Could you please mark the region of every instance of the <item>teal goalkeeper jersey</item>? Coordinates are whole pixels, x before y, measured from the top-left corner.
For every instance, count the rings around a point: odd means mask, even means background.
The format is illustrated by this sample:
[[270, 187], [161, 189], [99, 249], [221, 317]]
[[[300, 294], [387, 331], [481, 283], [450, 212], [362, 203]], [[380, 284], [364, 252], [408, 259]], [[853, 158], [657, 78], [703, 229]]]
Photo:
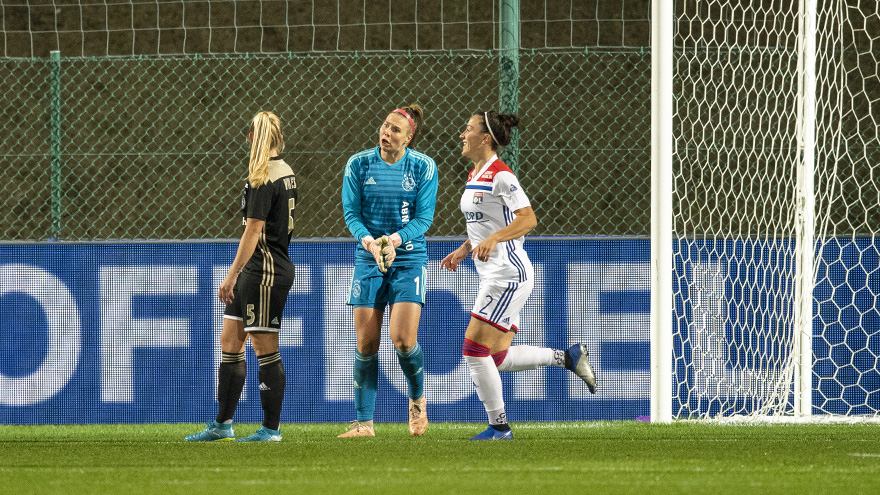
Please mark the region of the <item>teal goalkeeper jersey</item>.
[[[403, 158], [391, 165], [383, 161], [377, 147], [354, 154], [348, 161], [345, 168], [342, 190], [342, 201], [346, 225], [357, 241], [368, 235], [376, 239], [397, 232], [403, 241], [397, 249], [395, 263], [403, 266], [427, 263], [427, 250], [424, 235], [432, 223], [435, 210], [438, 185], [436, 165], [433, 159], [422, 153], [407, 148]], [[373, 261], [373, 256], [358, 242], [356, 258], [360, 261]]]

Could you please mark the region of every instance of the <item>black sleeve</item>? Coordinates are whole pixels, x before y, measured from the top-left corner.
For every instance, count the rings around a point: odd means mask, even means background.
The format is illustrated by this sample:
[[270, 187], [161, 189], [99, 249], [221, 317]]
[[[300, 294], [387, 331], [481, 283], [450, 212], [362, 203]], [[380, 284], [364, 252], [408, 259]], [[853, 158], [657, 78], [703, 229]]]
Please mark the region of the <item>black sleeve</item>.
[[257, 188], [250, 187], [247, 189], [246, 210], [243, 215], [247, 218], [252, 218], [265, 221], [267, 219], [273, 203], [273, 190], [272, 183], [269, 182]]

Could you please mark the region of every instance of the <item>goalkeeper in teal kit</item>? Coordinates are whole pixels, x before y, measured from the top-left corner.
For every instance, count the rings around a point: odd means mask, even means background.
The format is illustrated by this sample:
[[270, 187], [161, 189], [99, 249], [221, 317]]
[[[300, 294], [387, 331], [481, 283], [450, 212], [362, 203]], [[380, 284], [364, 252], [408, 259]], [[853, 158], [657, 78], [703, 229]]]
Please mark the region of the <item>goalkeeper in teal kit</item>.
[[422, 132], [423, 112], [420, 106], [412, 105], [396, 109], [387, 116], [379, 129], [379, 146], [355, 154], [346, 163], [342, 189], [342, 200], [346, 224], [354, 237], [359, 241], [347, 303], [352, 306], [357, 340], [354, 364], [354, 384], [356, 419], [340, 437], [374, 436], [373, 418], [378, 382], [378, 354], [381, 337], [381, 326], [385, 309], [389, 307], [389, 334], [408, 385], [409, 404], [408, 409], [410, 435], [423, 435], [428, 425], [423, 379], [423, 354], [417, 338], [421, 310], [425, 302], [427, 251], [424, 235], [433, 221], [438, 185], [436, 165], [433, 159], [410, 148]]

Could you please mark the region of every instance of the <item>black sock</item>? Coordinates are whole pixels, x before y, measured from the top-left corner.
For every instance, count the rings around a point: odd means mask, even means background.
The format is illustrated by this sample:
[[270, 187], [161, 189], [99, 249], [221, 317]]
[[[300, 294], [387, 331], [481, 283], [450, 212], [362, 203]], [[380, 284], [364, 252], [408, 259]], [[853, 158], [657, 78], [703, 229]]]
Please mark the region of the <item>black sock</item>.
[[263, 426], [270, 429], [275, 430], [279, 429], [281, 412], [286, 382], [285, 374], [279, 351], [274, 353], [257, 357], [260, 362], [259, 374], [261, 403], [264, 414]]
[[501, 424], [490, 424], [490, 427], [497, 431], [507, 431], [511, 430], [511, 429], [508, 423], [505, 423]]
[[223, 352], [219, 369], [217, 397], [219, 404], [216, 419], [216, 423], [223, 423], [227, 421], [232, 420], [239, 401], [245, 383], [246, 371], [246, 363], [244, 353], [229, 353]]
[[573, 365], [573, 361], [571, 356], [568, 350], [564, 350], [564, 367], [567, 369], [571, 370]]

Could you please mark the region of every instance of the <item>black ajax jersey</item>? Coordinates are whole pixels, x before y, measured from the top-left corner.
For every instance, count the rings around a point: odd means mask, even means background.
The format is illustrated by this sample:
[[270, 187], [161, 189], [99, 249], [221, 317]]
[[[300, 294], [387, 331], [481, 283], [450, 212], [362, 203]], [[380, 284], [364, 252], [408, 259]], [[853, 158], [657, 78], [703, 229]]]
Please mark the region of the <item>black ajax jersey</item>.
[[257, 188], [252, 187], [246, 180], [242, 201], [243, 225], [248, 217], [266, 221], [261, 233], [254, 253], [244, 267], [243, 273], [261, 278], [261, 285], [270, 286], [292, 285], [294, 278], [294, 267], [289, 257], [288, 250], [294, 222], [294, 213], [298, 195], [295, 175], [291, 167], [278, 157], [272, 157], [268, 163], [269, 171], [268, 182]]

